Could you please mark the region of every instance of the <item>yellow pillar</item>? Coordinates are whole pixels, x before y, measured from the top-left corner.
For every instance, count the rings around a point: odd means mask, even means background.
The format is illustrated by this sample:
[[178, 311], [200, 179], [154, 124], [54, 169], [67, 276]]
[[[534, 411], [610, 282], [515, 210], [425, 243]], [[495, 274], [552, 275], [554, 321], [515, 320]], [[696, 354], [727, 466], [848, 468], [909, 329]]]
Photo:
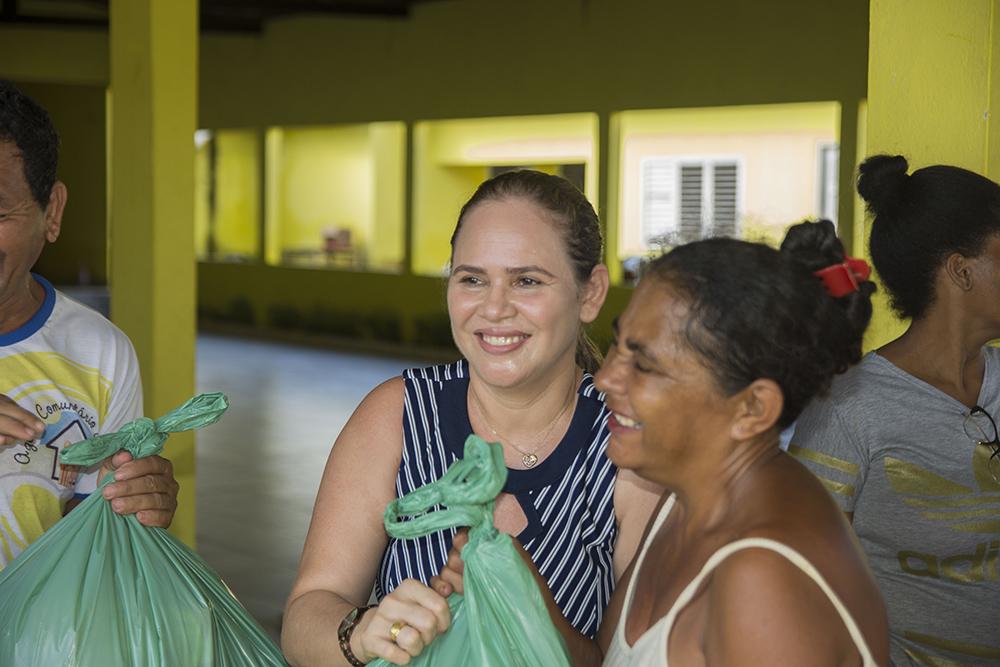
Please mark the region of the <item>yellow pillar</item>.
[[[196, 127], [197, 57], [197, 0], [112, 0], [110, 11], [110, 191], [109, 252], [112, 318], [133, 339], [143, 375], [146, 414], [156, 417], [186, 400], [194, 391], [195, 314], [194, 197], [194, 131]], [[170, 438], [165, 454], [172, 462], [182, 490], [172, 532], [190, 545], [194, 546], [194, 440], [190, 434], [177, 434]]]
[[[1000, 127], [991, 121], [1000, 111], [1000, 86], [992, 86], [994, 63], [999, 67], [998, 0], [871, 0], [866, 154], [888, 153], [905, 155], [913, 169], [933, 164], [952, 164], [985, 174], [997, 181], [1000, 170]], [[884, 293], [877, 301], [875, 315], [866, 340], [866, 348], [876, 347], [898, 336], [906, 326], [890, 313]], [[870, 218], [865, 224], [866, 237], [870, 229]]]

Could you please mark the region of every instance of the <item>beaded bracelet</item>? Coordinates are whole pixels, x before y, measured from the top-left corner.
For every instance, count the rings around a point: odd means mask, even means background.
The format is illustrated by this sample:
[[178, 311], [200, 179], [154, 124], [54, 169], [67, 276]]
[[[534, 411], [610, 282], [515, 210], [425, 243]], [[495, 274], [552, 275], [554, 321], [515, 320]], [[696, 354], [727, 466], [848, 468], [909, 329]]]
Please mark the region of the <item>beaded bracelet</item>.
[[345, 617], [340, 624], [338, 631], [338, 642], [344, 656], [353, 667], [364, 667], [365, 663], [358, 659], [351, 649], [350, 644], [350, 640], [354, 630], [365, 613], [378, 605], [370, 605], [368, 606], [352, 609]]

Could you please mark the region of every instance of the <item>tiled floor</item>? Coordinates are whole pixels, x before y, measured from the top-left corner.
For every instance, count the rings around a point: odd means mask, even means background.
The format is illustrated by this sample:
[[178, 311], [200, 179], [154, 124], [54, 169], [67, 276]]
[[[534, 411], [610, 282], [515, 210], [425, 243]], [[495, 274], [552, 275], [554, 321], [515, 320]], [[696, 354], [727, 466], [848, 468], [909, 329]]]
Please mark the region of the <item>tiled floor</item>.
[[282, 609], [293, 580], [310, 519], [312, 506], [332, 442], [364, 395], [382, 381], [420, 362], [372, 357], [213, 336], [198, 337], [198, 391], [224, 391], [230, 398], [231, 408], [220, 423], [199, 433], [197, 444], [197, 536], [199, 553], [216, 569], [248, 609], [276, 639], [279, 631]]

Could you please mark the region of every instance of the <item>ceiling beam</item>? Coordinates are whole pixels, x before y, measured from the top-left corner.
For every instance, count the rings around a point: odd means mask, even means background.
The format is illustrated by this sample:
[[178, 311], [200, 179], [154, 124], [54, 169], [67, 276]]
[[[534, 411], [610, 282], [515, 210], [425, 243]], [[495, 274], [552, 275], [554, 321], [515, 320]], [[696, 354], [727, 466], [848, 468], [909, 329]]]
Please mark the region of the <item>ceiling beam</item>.
[[[200, 26], [203, 31], [244, 32], [260, 32], [267, 21], [276, 18], [308, 14], [313, 15], [400, 18], [408, 17], [411, 5], [429, 0], [200, 0]], [[24, 14], [19, 11], [18, 0], [0, 0], [2, 7], [0, 14], [0, 23], [50, 25], [74, 27], [108, 28], [107, 18]], [[76, 4], [107, 10], [110, 0], [75, 0]]]

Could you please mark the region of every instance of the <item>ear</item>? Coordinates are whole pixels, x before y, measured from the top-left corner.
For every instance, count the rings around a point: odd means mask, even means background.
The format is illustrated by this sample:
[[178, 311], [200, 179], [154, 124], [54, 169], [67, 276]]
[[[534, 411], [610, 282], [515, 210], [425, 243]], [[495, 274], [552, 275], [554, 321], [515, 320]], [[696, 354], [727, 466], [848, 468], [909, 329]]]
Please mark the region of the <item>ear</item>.
[[598, 264], [592, 270], [589, 280], [584, 284], [581, 295], [581, 311], [580, 320], [588, 325], [596, 319], [606, 298], [609, 287], [609, 274], [606, 265]]
[[962, 291], [967, 292], [971, 290], [973, 285], [973, 268], [971, 259], [956, 252], [951, 254], [946, 258], [942, 268], [947, 281]]
[[48, 242], [54, 242], [58, 239], [61, 229], [61, 222], [68, 195], [66, 187], [61, 181], [56, 181], [51, 191], [48, 204], [45, 210], [45, 235]]
[[757, 379], [733, 397], [737, 402], [735, 418], [732, 423], [730, 436], [736, 441], [745, 441], [770, 429], [775, 426], [783, 410], [784, 399], [782, 391], [777, 383], [769, 379]]

